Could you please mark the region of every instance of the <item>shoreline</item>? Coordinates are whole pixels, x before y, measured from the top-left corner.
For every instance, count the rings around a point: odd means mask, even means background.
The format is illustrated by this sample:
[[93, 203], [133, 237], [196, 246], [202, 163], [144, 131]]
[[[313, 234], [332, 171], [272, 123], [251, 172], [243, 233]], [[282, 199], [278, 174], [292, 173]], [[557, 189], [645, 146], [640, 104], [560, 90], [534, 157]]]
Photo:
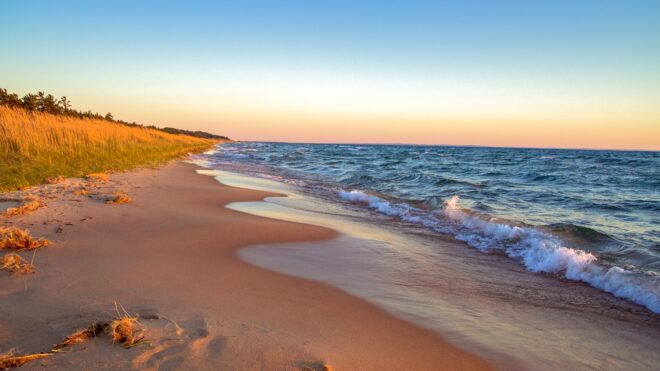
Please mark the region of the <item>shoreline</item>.
[[364, 213], [300, 188], [298, 184], [223, 170], [201, 170], [226, 185], [284, 194], [288, 197], [269, 197], [263, 201], [234, 203], [226, 207], [254, 215], [326, 227], [337, 231], [341, 234], [336, 239], [307, 243], [252, 246], [238, 251], [241, 258], [267, 269], [328, 284], [372, 303], [394, 316], [435, 332], [447, 340], [506, 369], [556, 369], [575, 368], [620, 369], [624, 368], [651, 369], [656, 362], [658, 317], [646, 309], [580, 282], [563, 281], [549, 275], [533, 274], [509, 258], [495, 254], [485, 254], [451, 237], [411, 230], [376, 213]]
[[37, 252], [34, 261], [37, 271], [34, 275], [1, 277], [0, 289], [4, 304], [0, 307], [0, 351], [17, 346], [23, 353], [44, 351], [70, 333], [111, 312], [114, 300], [141, 318], [149, 344], [126, 351], [118, 346], [95, 339], [69, 352], [28, 364], [27, 368], [43, 365], [58, 369], [75, 367], [120, 368], [174, 368], [178, 367], [248, 369], [320, 369], [325, 363], [336, 369], [375, 370], [398, 369], [492, 369], [487, 362], [444, 341], [437, 334], [391, 316], [375, 306], [328, 285], [278, 273], [254, 266], [241, 260], [235, 252], [247, 246], [333, 239], [338, 233], [326, 228], [254, 216], [225, 208], [231, 202], [258, 201], [277, 194], [225, 186], [209, 176], [195, 174], [198, 166], [177, 161], [155, 170], [141, 170], [113, 175], [108, 183], [99, 186], [98, 192], [126, 191], [134, 201], [125, 205], [107, 205], [93, 198], [69, 195], [66, 186], [58, 191], [64, 197], [47, 200], [48, 207], [18, 218], [3, 217], [2, 222], [30, 229], [33, 235], [54, 240], [53, 245]]

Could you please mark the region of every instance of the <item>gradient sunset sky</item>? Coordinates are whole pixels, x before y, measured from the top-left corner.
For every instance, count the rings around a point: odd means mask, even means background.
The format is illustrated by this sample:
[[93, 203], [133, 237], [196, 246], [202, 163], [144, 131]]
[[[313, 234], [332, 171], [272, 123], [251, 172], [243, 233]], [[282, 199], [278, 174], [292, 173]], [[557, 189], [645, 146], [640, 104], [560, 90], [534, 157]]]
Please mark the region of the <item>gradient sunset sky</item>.
[[113, 113], [118, 118], [141, 123], [210, 131], [241, 140], [331, 142], [449, 144], [538, 147], [660, 149], [660, 1], [232, 1], [224, 2], [182, 1], [62, 1], [0, 0], [0, 29], [1, 33], [0, 86], [20, 95], [40, 90], [69, 97], [77, 108]]

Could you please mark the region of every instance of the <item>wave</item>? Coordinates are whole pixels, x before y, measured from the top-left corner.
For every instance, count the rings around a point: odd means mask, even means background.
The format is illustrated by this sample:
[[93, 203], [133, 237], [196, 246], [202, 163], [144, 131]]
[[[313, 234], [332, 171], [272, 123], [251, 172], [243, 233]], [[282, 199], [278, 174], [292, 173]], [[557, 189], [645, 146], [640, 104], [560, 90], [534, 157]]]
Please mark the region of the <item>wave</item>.
[[[391, 202], [358, 190], [340, 190], [339, 195], [343, 200], [362, 203], [382, 214], [398, 217], [405, 221], [422, 224], [439, 232], [453, 234], [456, 239], [463, 241], [482, 252], [502, 251], [511, 258], [521, 261], [528, 271], [555, 274], [570, 280], [581, 281], [619, 297], [641, 304], [656, 313], [660, 313], [660, 278], [654, 272], [636, 272], [616, 266], [608, 267], [598, 263], [598, 259], [594, 254], [580, 249], [567, 247], [561, 239], [537, 228], [476, 213], [459, 205], [460, 199], [457, 195], [445, 200], [442, 207], [434, 212], [428, 212], [403, 203]], [[604, 239], [608, 236], [584, 227], [556, 227], [560, 229], [568, 229], [590, 240]]]
[[370, 208], [374, 209], [377, 211], [386, 215], [403, 217], [408, 214], [412, 208], [404, 204], [394, 204], [379, 197], [367, 194], [361, 191], [356, 190], [348, 191], [340, 190], [339, 195], [342, 199], [353, 202], [359, 202], [368, 204]]
[[338, 182], [345, 183], [351, 185], [368, 185], [378, 181], [378, 179], [370, 175], [366, 174], [352, 174], [347, 176], [341, 177], [338, 180]]
[[558, 176], [549, 174], [530, 174], [526, 176], [526, 180], [533, 182], [553, 182], [558, 180], [559, 178]]
[[556, 223], [545, 226], [545, 229], [558, 234], [564, 234], [571, 238], [578, 239], [586, 243], [595, 244], [603, 244], [615, 242], [615, 238], [609, 235], [587, 227], [566, 223]]
[[475, 183], [467, 181], [454, 179], [446, 177], [444, 177], [437, 179], [434, 183], [434, 185], [438, 186], [457, 185], [464, 185], [476, 188], [483, 188], [485, 184], [481, 183]]

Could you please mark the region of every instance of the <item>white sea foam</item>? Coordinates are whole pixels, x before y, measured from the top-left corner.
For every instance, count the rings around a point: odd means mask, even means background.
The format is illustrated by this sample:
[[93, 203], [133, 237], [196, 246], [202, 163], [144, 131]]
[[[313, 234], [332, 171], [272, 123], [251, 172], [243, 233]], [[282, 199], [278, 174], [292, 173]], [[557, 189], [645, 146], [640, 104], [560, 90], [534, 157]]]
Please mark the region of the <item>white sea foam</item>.
[[[357, 190], [347, 191], [341, 190], [338, 195], [346, 201], [363, 203], [382, 214], [399, 217], [404, 221], [422, 224], [444, 233], [451, 232], [458, 239], [483, 252], [487, 252], [497, 249], [505, 252], [507, 256], [520, 260], [529, 271], [559, 274], [570, 280], [581, 281], [619, 297], [624, 298], [645, 306], [656, 313], [660, 313], [660, 277], [639, 272], [634, 272], [615, 266], [609, 268], [599, 264], [596, 256], [583, 250], [566, 247], [559, 238], [530, 226], [523, 226], [496, 219], [470, 213], [459, 206], [460, 197], [455, 196], [445, 201], [442, 209], [436, 213], [426, 213], [409, 205], [393, 203]], [[455, 228], [447, 229], [447, 221]]]
[[597, 288], [645, 306], [656, 313], [660, 313], [660, 281], [657, 276], [648, 275], [640, 272], [632, 272], [616, 266], [610, 268], [600, 265], [593, 254], [577, 249], [565, 247], [560, 239], [532, 227], [510, 225], [494, 219], [485, 219], [478, 215], [471, 215], [459, 207], [459, 197], [455, 196], [446, 202], [442, 212], [445, 216], [459, 223], [463, 230], [457, 238], [482, 251], [493, 249], [502, 249], [511, 258], [520, 258], [527, 269], [533, 272], [541, 272], [563, 274], [567, 279], [585, 282]]
[[417, 209], [405, 204], [394, 204], [376, 196], [370, 195], [358, 190], [346, 191], [340, 189], [339, 196], [346, 201], [365, 203], [371, 208], [380, 213], [391, 216], [397, 216], [406, 221], [411, 222], [422, 222], [421, 217], [414, 214]]
[[355, 190], [349, 192], [341, 190], [340, 193], [340, 198], [353, 202], [360, 202], [368, 204], [370, 208], [374, 209], [384, 214], [393, 216], [395, 215], [400, 216], [402, 211], [398, 208], [391, 205], [390, 202], [383, 200], [380, 198], [375, 196], [369, 195], [363, 192]]

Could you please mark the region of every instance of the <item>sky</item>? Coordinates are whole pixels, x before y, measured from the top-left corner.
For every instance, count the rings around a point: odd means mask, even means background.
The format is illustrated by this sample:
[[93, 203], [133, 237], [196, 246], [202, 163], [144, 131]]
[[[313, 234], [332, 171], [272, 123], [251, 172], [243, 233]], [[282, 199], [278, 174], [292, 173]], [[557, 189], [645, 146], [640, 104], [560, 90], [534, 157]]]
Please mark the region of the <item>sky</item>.
[[241, 140], [372, 143], [402, 143], [536, 147], [635, 149], [660, 150], [660, 1], [412, 1], [106, 1], [1, 0], [0, 9], [0, 86], [21, 95], [41, 90], [71, 99], [75, 108], [112, 113], [118, 118], [139, 123], [209, 131]]

